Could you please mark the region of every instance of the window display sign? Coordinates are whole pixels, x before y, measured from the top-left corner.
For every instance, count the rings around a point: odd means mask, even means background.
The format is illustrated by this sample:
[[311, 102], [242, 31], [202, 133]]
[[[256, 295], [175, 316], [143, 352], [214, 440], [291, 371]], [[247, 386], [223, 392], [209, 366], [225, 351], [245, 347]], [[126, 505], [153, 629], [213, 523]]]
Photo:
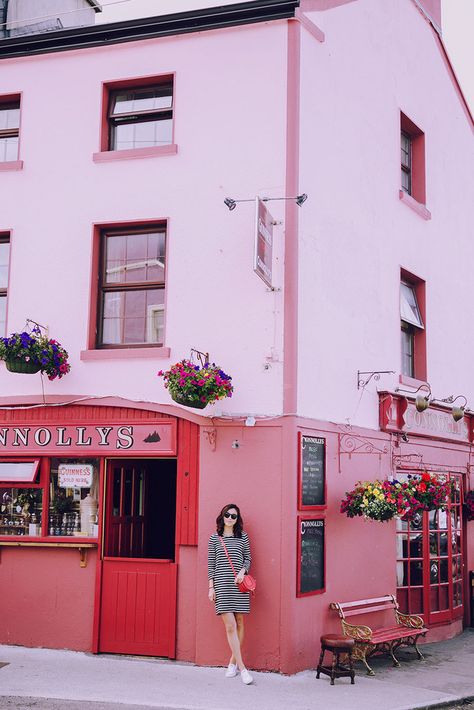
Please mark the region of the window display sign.
[[0, 481], [5, 482], [32, 482], [35, 480], [39, 465], [39, 460], [38, 460], [28, 462], [24, 461], [23, 462], [5, 461], [0, 462]]
[[60, 464], [58, 468], [58, 483], [60, 488], [89, 488], [92, 486], [93, 472], [93, 466], [90, 464]]
[[325, 591], [325, 519], [305, 518], [298, 516], [298, 523], [297, 577], [297, 597], [321, 593]]
[[273, 227], [274, 221], [261, 198], [256, 198], [256, 225], [255, 246], [254, 269], [255, 273], [272, 289], [272, 261], [273, 239]]
[[325, 450], [326, 442], [324, 438], [303, 435], [299, 433], [299, 491], [298, 500], [300, 509], [317, 509], [326, 506], [325, 465]]

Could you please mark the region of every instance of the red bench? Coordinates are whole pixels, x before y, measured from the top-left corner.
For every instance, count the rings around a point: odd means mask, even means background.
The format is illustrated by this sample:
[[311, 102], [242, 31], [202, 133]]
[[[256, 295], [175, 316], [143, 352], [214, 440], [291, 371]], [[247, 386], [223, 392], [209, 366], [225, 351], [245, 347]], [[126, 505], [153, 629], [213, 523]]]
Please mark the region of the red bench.
[[[330, 608], [337, 611], [341, 619], [343, 634], [356, 640], [352, 655], [354, 659], [362, 661], [366, 666], [368, 675], [374, 675], [373, 669], [368, 665], [367, 658], [376, 654], [388, 653], [392, 657], [394, 666], [399, 667], [400, 663], [395, 656], [395, 651], [402, 646], [413, 646], [419, 659], [424, 659], [417, 645], [418, 638], [424, 635], [427, 631], [423, 624], [423, 619], [417, 615], [402, 614], [399, 610], [398, 603], [393, 595], [387, 595], [382, 597], [341, 603], [331, 603]], [[346, 619], [353, 616], [370, 614], [376, 612], [382, 612], [394, 609], [395, 624], [374, 629], [366, 625], [356, 625], [348, 623]]]

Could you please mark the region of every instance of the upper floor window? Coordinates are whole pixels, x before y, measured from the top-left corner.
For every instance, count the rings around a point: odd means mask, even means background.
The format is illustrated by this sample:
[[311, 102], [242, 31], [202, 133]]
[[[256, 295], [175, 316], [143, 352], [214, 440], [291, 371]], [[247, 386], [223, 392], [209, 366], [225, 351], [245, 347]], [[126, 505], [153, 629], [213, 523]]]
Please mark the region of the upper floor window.
[[401, 373], [406, 376], [422, 380], [426, 379], [426, 341], [424, 320], [420, 306], [419, 297], [424, 307], [424, 281], [415, 281], [402, 280], [400, 287], [401, 346]]
[[0, 96], [0, 162], [9, 162], [18, 160], [19, 144], [20, 106], [20, 100], [9, 98], [5, 100]]
[[401, 187], [404, 192], [410, 195], [418, 202], [423, 205], [426, 203], [425, 153], [425, 135], [405, 114], [401, 113]]
[[155, 345], [163, 345], [164, 337], [165, 273], [165, 258], [166, 234], [163, 224], [123, 230], [104, 231], [101, 236], [101, 256], [98, 341], [98, 347], [113, 347]]
[[113, 151], [146, 148], [173, 144], [173, 80], [168, 80], [151, 85], [129, 87], [111, 90], [109, 94], [108, 111], [109, 140], [107, 149]]
[[9, 235], [0, 235], [0, 338], [6, 334], [6, 316], [7, 294], [9, 270], [10, 240]]
[[412, 148], [411, 139], [409, 135], [402, 131], [401, 134], [401, 185], [403, 190], [409, 194], [411, 194], [411, 160]]

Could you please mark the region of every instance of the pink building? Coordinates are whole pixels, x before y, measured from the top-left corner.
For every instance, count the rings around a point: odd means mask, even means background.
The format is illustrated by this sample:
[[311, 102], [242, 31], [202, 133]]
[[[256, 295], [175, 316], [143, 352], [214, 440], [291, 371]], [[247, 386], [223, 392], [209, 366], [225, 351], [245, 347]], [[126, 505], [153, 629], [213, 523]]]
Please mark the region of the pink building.
[[[0, 328], [6, 333], [21, 331], [27, 318], [41, 324], [68, 349], [72, 371], [59, 381], [0, 369], [0, 643], [162, 656], [204, 664], [225, 664], [228, 654], [221, 626], [207, 598], [207, 541], [221, 506], [233, 500], [241, 506], [252, 543], [258, 590], [248, 624], [246, 650], [249, 667], [292, 673], [315, 666], [320, 634], [341, 628], [329, 603], [395, 594], [403, 611], [422, 614], [431, 640], [451, 637], [470, 624], [468, 570], [474, 568], [474, 542], [461, 503], [474, 482], [470, 476], [474, 418], [465, 404], [474, 401], [470, 315], [473, 206], [473, 122], [441, 40], [440, 0], [257, 0], [230, 6], [113, 24], [13, 35], [0, 40]], [[410, 524], [365, 522], [339, 513], [340, 499], [357, 482], [426, 471], [452, 478], [459, 490], [446, 513], [424, 513]], [[198, 411], [174, 403], [156, 372], [190, 355], [192, 347], [206, 353], [233, 376], [234, 396]], [[254, 271], [256, 196], [265, 199], [274, 251], [259, 264], [266, 282]], [[223, 200], [246, 201], [229, 211]]]

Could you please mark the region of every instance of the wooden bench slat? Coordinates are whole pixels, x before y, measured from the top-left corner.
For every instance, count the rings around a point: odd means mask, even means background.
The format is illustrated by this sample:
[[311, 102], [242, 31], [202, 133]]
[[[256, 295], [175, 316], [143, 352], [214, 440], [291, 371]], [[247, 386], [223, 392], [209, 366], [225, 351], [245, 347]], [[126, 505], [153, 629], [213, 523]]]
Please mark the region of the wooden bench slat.
[[384, 602], [389, 603], [393, 605], [393, 599], [391, 595], [387, 595], [382, 597], [355, 601], [338, 603], [338, 606], [342, 609], [351, 608], [357, 606], [361, 606], [369, 604], [371, 605], [375, 603]]
[[389, 610], [397, 607], [393, 603], [389, 605], [378, 605], [367, 607], [354, 609], [347, 611], [343, 610], [346, 617], [357, 615], [364, 615], [362, 614], [378, 611]]

